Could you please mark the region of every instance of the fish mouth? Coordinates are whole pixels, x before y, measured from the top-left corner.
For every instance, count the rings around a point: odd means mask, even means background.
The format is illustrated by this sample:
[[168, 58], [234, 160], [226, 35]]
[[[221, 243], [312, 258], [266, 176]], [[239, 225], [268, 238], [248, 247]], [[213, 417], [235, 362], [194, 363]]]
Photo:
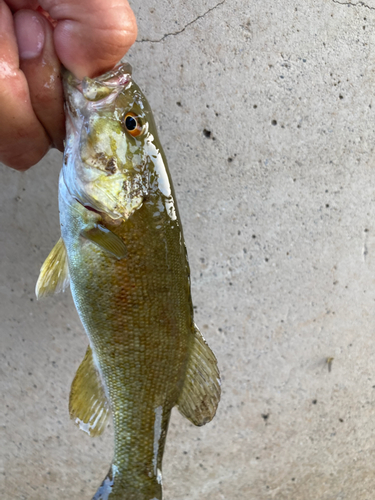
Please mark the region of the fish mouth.
[[66, 68], [62, 68], [62, 72], [65, 101], [65, 107], [67, 114], [71, 117], [75, 129], [78, 125], [74, 123], [84, 116], [97, 109], [105, 107], [115, 100], [121, 91], [131, 84], [132, 78], [132, 69], [130, 63], [121, 63], [105, 74], [93, 78], [85, 77], [81, 80], [74, 75]]
[[66, 98], [69, 101], [74, 90], [78, 90], [88, 101], [98, 101], [103, 99], [117, 90], [117, 92], [127, 85], [131, 82], [132, 68], [129, 63], [119, 63], [116, 67], [102, 75], [93, 78], [85, 77], [81, 80], [74, 76], [70, 71], [65, 68], [62, 69], [62, 73]]
[[112, 69], [102, 75], [93, 78], [85, 77], [81, 80], [74, 75], [69, 70], [64, 67], [62, 69], [62, 75], [65, 82], [72, 87], [76, 88], [86, 79], [99, 82], [103, 84], [104, 83], [111, 86], [125, 85], [130, 81], [132, 73], [132, 66], [128, 63], [120, 63]]

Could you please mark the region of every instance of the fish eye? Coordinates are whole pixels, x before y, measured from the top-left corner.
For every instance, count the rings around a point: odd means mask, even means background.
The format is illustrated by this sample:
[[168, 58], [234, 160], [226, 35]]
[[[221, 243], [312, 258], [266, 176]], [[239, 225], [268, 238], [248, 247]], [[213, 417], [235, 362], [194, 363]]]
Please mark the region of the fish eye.
[[125, 128], [129, 133], [131, 136], [135, 137], [139, 136], [143, 131], [143, 126], [140, 119], [135, 113], [130, 112], [125, 115], [123, 122]]

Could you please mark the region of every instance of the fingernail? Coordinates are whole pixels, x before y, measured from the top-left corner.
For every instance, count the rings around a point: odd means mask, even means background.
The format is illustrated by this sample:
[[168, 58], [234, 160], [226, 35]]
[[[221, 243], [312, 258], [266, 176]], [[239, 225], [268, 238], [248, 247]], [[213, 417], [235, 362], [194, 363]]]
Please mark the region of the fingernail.
[[18, 45], [19, 55], [20, 59], [32, 59], [38, 57], [42, 52], [44, 45], [45, 38], [44, 27], [42, 23], [34, 12], [25, 10], [23, 11], [19, 11], [15, 18], [15, 29]]

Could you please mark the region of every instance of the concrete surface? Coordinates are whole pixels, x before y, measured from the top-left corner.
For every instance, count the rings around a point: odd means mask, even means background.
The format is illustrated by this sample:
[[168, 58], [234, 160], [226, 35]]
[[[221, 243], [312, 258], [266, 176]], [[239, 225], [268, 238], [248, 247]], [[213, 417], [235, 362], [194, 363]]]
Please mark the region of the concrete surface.
[[[135, 78], [151, 102], [174, 179], [189, 253], [197, 321], [218, 357], [223, 376], [223, 398], [215, 421], [203, 428], [194, 428], [175, 411], [170, 429], [164, 463], [165, 500], [372, 500], [375, 489], [375, 164], [374, 154], [375, 0], [353, 3], [332, 0], [221, 0], [134, 0], [132, 4], [139, 22], [139, 40], [127, 58], [133, 65]], [[61, 157], [52, 151], [47, 158], [25, 175], [1, 167], [0, 243], [1, 391], [1, 461], [4, 483], [1, 487], [3, 500], [89, 500], [108, 468], [112, 454], [111, 429], [96, 441], [81, 433], [68, 418], [69, 387], [87, 344], [69, 293], [37, 303], [33, 291], [40, 267], [58, 237], [57, 181]]]

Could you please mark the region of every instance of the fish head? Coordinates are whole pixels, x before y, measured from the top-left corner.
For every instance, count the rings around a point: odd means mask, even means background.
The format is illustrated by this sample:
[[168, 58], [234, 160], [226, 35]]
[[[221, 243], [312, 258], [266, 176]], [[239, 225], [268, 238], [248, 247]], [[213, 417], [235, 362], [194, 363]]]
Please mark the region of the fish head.
[[170, 186], [163, 153], [160, 146], [152, 113], [148, 103], [142, 92], [132, 79], [130, 64], [120, 64], [113, 70], [99, 77], [93, 78], [87, 77], [80, 81], [67, 71], [63, 75], [66, 106], [66, 138], [63, 171], [64, 181], [71, 195], [85, 207], [106, 215], [114, 221], [125, 220], [135, 211], [141, 207], [151, 190], [160, 189], [165, 196], [170, 196]]

